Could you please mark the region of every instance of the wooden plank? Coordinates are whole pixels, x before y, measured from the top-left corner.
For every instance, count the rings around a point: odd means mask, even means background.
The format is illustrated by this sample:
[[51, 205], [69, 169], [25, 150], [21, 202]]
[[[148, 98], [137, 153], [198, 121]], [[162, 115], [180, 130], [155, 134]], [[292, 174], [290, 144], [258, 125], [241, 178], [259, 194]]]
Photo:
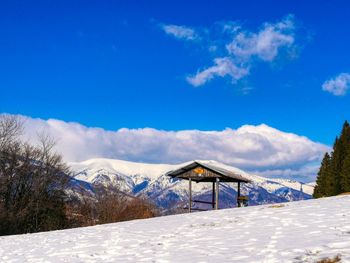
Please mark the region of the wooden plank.
[[215, 206], [215, 182], [213, 182], [212, 185], [212, 207], [214, 210]]
[[[191, 210], [194, 211], [210, 211], [210, 209], [204, 209], [192, 207]], [[188, 207], [184, 207], [181, 209], [188, 210]]]
[[194, 211], [209, 211], [207, 209], [193, 208], [191, 209]]
[[238, 182], [237, 195], [237, 206], [240, 207], [241, 206], [240, 199], [241, 194], [240, 187], [240, 182]]
[[218, 210], [219, 206], [219, 185], [220, 179], [218, 178], [216, 178], [216, 195], [215, 206], [215, 210]]
[[192, 207], [192, 181], [190, 177], [189, 179], [189, 213], [191, 213]]
[[214, 201], [214, 205], [212, 202], [206, 201], [197, 200], [193, 200], [193, 202], [198, 203], [209, 204], [213, 204], [214, 206], [215, 202]]

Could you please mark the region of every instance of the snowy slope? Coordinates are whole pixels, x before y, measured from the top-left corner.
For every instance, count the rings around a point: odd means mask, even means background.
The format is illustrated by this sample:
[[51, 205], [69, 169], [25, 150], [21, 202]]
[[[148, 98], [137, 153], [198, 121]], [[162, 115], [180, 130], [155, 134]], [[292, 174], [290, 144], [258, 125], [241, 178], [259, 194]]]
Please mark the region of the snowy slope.
[[213, 211], [162, 217], [144, 220], [140, 220], [60, 231], [4, 237], [0, 237], [0, 262], [6, 262], [266, 262], [270, 263], [279, 262], [314, 262], [322, 258], [340, 255], [342, 262], [350, 262], [350, 213], [349, 208], [350, 196], [339, 196], [337, 197], [294, 202], [277, 205], [269, 205]]
[[[75, 179], [87, 182], [93, 185], [102, 185], [106, 186], [110, 185], [117, 186], [124, 192], [136, 195], [146, 195], [156, 202], [160, 207], [167, 208], [187, 200], [188, 190], [188, 184], [186, 181], [174, 180], [165, 175], [169, 171], [177, 169], [190, 163], [190, 162], [174, 165], [166, 164], [151, 164], [139, 163], [110, 159], [93, 159], [78, 163], [71, 163], [70, 165], [75, 172]], [[290, 180], [280, 179], [270, 179], [255, 175], [250, 174], [237, 168], [214, 161], [202, 160], [200, 162], [213, 165], [242, 175], [252, 181], [252, 183], [243, 185], [242, 194], [249, 195], [250, 205], [291, 201], [310, 198], [313, 191], [313, 186]], [[231, 207], [235, 205], [236, 193], [235, 184], [223, 184], [220, 198], [221, 207]], [[202, 183], [193, 185], [193, 192], [196, 196], [205, 200], [209, 200], [212, 187], [211, 184]], [[300, 191], [302, 185], [302, 192]]]

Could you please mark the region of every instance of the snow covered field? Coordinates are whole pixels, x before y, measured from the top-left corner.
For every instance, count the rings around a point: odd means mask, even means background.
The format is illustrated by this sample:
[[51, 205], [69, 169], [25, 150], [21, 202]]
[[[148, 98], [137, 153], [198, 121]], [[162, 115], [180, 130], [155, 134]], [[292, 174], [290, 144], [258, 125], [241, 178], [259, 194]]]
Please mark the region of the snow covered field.
[[324, 257], [333, 257], [339, 254], [343, 262], [350, 262], [350, 195], [280, 204], [231, 209], [163, 217], [60, 231], [4, 237], [0, 237], [0, 262], [6, 262], [313, 262]]

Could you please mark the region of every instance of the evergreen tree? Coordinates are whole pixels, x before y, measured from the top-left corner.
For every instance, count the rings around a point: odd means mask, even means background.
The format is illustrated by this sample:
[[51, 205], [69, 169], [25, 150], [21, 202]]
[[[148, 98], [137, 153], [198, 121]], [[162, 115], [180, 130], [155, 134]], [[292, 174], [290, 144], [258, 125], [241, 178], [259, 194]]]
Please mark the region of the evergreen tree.
[[350, 191], [350, 127], [349, 123], [345, 120], [340, 136], [336, 138], [331, 156], [327, 153], [322, 161], [320, 169], [317, 177], [315, 189], [313, 194], [315, 198], [326, 196], [331, 196]]
[[327, 194], [326, 196], [332, 196], [338, 194], [340, 190], [339, 183], [339, 175], [340, 167], [341, 165], [339, 163], [341, 154], [342, 150], [341, 152], [342, 147], [340, 139], [336, 137], [333, 147], [333, 151], [331, 153], [330, 162], [329, 173], [326, 178], [326, 181], [327, 189], [325, 190]]
[[316, 198], [327, 196], [328, 196], [329, 188], [330, 188], [329, 183], [330, 166], [331, 162], [331, 158], [328, 153], [326, 153], [322, 161], [320, 169], [317, 176], [316, 185], [314, 190], [313, 197]]
[[343, 126], [340, 137], [336, 142], [334, 146], [334, 149], [332, 157], [332, 174], [334, 181], [334, 188], [330, 195], [336, 195], [341, 193], [345, 191], [344, 187], [348, 179], [347, 180], [348, 175], [344, 170], [343, 172], [344, 161], [350, 153], [349, 146], [350, 148], [350, 130], [349, 123], [346, 121]]
[[341, 136], [343, 152], [343, 157], [341, 161], [341, 165], [339, 175], [340, 193], [346, 192], [350, 191], [350, 179], [348, 159], [350, 158], [350, 127], [348, 122], [345, 122], [343, 128]]
[[350, 192], [350, 154], [347, 154], [347, 155], [343, 163], [342, 169], [340, 175], [341, 182], [342, 192]]

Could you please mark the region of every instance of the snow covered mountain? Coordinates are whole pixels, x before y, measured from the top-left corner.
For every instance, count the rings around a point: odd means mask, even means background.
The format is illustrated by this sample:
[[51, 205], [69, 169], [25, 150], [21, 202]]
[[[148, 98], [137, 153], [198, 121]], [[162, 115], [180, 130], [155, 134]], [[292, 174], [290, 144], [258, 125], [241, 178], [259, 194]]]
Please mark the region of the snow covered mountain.
[[[74, 172], [74, 179], [87, 185], [89, 192], [95, 186], [115, 186], [123, 192], [137, 196], [145, 195], [155, 202], [158, 206], [168, 209], [172, 207], [180, 206], [188, 200], [188, 182], [183, 180], [172, 179], [165, 175], [169, 171], [177, 169], [190, 163], [190, 162], [175, 165], [165, 164], [153, 164], [139, 163], [110, 159], [91, 159], [86, 161], [77, 163], [69, 163]], [[214, 161], [200, 161], [200, 162], [214, 165], [223, 169], [240, 174], [253, 182], [248, 184], [243, 184], [241, 194], [249, 196], [249, 205], [253, 205], [269, 203], [276, 203], [306, 199], [310, 199], [313, 191], [313, 186], [308, 184], [303, 184], [297, 181], [282, 179], [270, 179], [247, 173], [237, 168]], [[230, 183], [221, 183], [220, 192], [220, 208], [235, 207], [236, 194], [236, 184]], [[205, 183], [193, 184], [193, 193], [196, 198], [209, 201], [211, 198], [211, 184]]]
[[350, 196], [336, 196], [338, 197], [316, 199], [282, 204], [228, 209], [139, 220], [57, 231], [0, 237], [0, 262], [142, 262], [237, 262], [241, 263], [262, 262], [276, 263], [281, 262], [321, 262], [350, 262], [350, 215], [349, 208]]

